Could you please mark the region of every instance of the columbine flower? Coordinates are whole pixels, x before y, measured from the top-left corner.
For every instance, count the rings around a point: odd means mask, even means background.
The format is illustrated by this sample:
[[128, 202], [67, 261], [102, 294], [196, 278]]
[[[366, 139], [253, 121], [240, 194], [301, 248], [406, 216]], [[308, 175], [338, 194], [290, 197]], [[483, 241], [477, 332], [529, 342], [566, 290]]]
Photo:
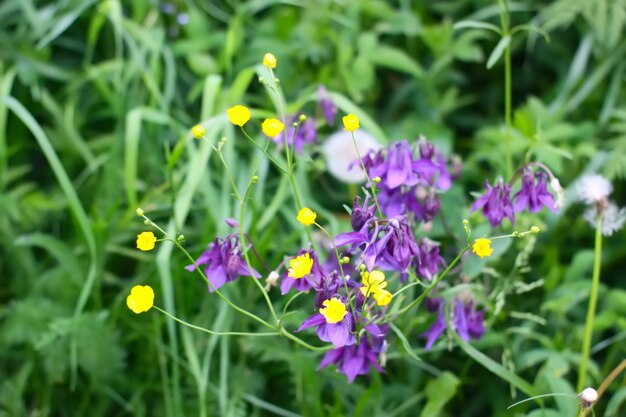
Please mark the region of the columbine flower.
[[127, 305], [134, 313], [139, 314], [147, 311], [153, 306], [154, 296], [154, 292], [152, 288], [147, 285], [145, 286], [137, 285], [132, 288], [130, 293], [127, 298]]
[[332, 343], [337, 348], [354, 344], [356, 340], [355, 335], [351, 333], [354, 331], [354, 320], [351, 314], [348, 314], [345, 304], [337, 297], [322, 302], [323, 308], [319, 308], [319, 312], [306, 319], [297, 331], [301, 331], [312, 326], [317, 326], [316, 330], [319, 338], [323, 341]]
[[227, 114], [229, 119], [232, 124], [242, 127], [249, 121], [251, 116], [250, 112], [248, 108], [242, 105], [237, 105], [232, 107], [227, 110]]
[[472, 251], [477, 254], [481, 258], [488, 257], [493, 253], [493, 248], [491, 248], [491, 240], [484, 238], [480, 238], [475, 240], [474, 244], [472, 246]]
[[276, 68], [277, 64], [277, 60], [275, 56], [271, 53], [266, 53], [263, 58], [263, 65], [267, 67], [268, 68], [272, 69]]
[[[473, 302], [465, 303], [458, 299], [455, 299], [451, 323], [452, 329], [456, 331], [460, 338], [467, 342], [472, 338], [479, 341], [485, 331], [483, 324], [484, 316], [484, 311], [477, 312]], [[425, 349], [430, 350], [438, 338], [442, 335], [446, 328], [445, 311], [445, 303], [443, 299], [434, 299], [427, 303], [427, 308], [431, 311], [438, 310], [437, 319], [426, 332], [422, 333], [422, 337], [427, 339]]]
[[290, 132], [286, 128], [281, 135], [278, 135], [272, 138], [272, 141], [276, 143], [280, 148], [285, 144], [285, 135], [287, 138], [287, 143], [290, 148], [294, 148], [298, 154], [302, 154], [304, 145], [306, 143], [315, 143], [317, 138], [316, 122], [314, 118], [299, 118], [305, 115], [294, 115], [286, 117], [286, 126], [293, 126], [293, 122], [299, 122], [299, 126], [296, 128], [294, 127]]
[[306, 207], [303, 207], [298, 213], [296, 219], [305, 226], [309, 226], [315, 222], [317, 216], [315, 212]]
[[599, 205], [606, 202], [613, 189], [611, 182], [602, 176], [597, 174], [588, 174], [579, 180], [576, 186], [577, 193], [580, 200], [586, 203], [591, 204]]
[[323, 368], [331, 364], [336, 364], [339, 372], [345, 374], [350, 384], [359, 375], [366, 375], [370, 369], [370, 365], [374, 367], [378, 372], [385, 372], [379, 365], [377, 359], [377, 354], [367, 337], [363, 337], [358, 345], [351, 345], [332, 350], [326, 353], [320, 363], [319, 368]]
[[[239, 238], [237, 234], [232, 234], [223, 239], [219, 237], [209, 245], [209, 250], [204, 251], [196, 261], [197, 266], [206, 265], [204, 272], [207, 278], [213, 286], [208, 285], [210, 293], [221, 287], [227, 282], [235, 281], [240, 276], [250, 276], [256, 278], [262, 276], [254, 269], [249, 269], [240, 251], [239, 244]], [[196, 268], [194, 264], [184, 267], [189, 271], [194, 271]]]
[[262, 130], [265, 135], [271, 138], [274, 138], [284, 130], [284, 124], [276, 118], [271, 118], [269, 119], [265, 119], [262, 124]]
[[430, 281], [439, 271], [439, 266], [445, 264], [444, 260], [440, 255], [439, 244], [426, 238], [424, 238], [418, 246], [419, 250], [419, 256], [415, 258], [414, 264], [416, 265], [416, 271], [418, 276], [425, 278]]
[[472, 212], [481, 209], [482, 209], [483, 213], [493, 227], [498, 226], [502, 221], [504, 217], [508, 217], [512, 224], [514, 223], [514, 212], [510, 197], [511, 187], [502, 180], [502, 178], [499, 178], [493, 187], [486, 181], [487, 192], [473, 203], [471, 207]]
[[359, 120], [357, 116], [353, 114], [348, 114], [342, 118], [343, 123], [345, 131], [353, 132], [359, 128]]
[[[605, 206], [601, 208], [602, 212], [602, 234], [606, 236], [610, 236], [615, 232], [621, 229], [626, 221], [626, 208], [619, 208], [614, 204], [608, 201]], [[594, 227], [595, 227], [598, 214], [598, 206], [592, 206], [585, 211], [584, 218]]]
[[359, 231], [369, 221], [375, 217], [374, 214], [376, 210], [375, 204], [369, 204], [370, 200], [369, 194], [367, 195], [362, 206], [359, 206], [360, 198], [359, 196], [355, 196], [351, 216], [351, 225], [354, 231]]
[[335, 105], [328, 95], [326, 90], [324, 86], [320, 86], [318, 89], [318, 103], [321, 108], [328, 125], [334, 125], [335, 117], [338, 111]]
[[136, 242], [137, 248], [143, 251], [149, 251], [155, 248], [155, 244], [157, 240], [156, 236], [151, 232], [143, 232], [137, 236], [137, 240]]
[[319, 312], [325, 317], [326, 323], [335, 324], [341, 322], [346, 315], [347, 311], [345, 304], [341, 302], [338, 298], [334, 298], [324, 301], [323, 304], [324, 308], [320, 308]]
[[290, 267], [288, 271], [288, 276], [295, 279], [299, 279], [304, 277], [310, 274], [313, 266], [313, 261], [308, 252], [289, 261]]
[[199, 125], [196, 125], [192, 127], [192, 131], [193, 135], [196, 139], [200, 139], [201, 138], [205, 135], [206, 131], [206, 130], [203, 126]]
[[547, 190], [547, 175], [542, 171], [536, 172], [536, 186], [535, 183], [535, 175], [532, 169], [526, 169], [522, 177], [522, 185], [521, 189], [514, 197], [514, 211], [520, 212], [527, 208], [532, 214], [541, 211], [544, 206], [555, 212], [556, 206], [554, 198]]

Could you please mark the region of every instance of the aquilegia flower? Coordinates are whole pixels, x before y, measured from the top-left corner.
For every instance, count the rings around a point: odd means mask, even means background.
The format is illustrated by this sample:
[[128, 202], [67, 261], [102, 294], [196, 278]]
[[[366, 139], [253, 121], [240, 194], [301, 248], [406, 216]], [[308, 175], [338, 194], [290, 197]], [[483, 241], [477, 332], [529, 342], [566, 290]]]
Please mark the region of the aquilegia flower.
[[332, 343], [337, 348], [354, 344], [356, 340], [354, 333], [354, 319], [351, 313], [349, 313], [345, 302], [336, 297], [323, 301], [323, 307], [319, 309], [319, 313], [314, 314], [305, 320], [297, 331], [299, 332], [309, 327], [316, 326], [316, 330], [319, 338], [323, 341]]
[[333, 364], [337, 365], [338, 371], [346, 376], [350, 384], [359, 375], [366, 375], [369, 371], [371, 366], [379, 372], [385, 372], [378, 363], [377, 356], [378, 352], [375, 351], [373, 344], [369, 342], [368, 338], [364, 335], [358, 345], [347, 345], [340, 348], [334, 349], [326, 353], [322, 359], [319, 366], [320, 369]]
[[504, 182], [502, 178], [499, 178], [493, 187], [485, 180], [485, 185], [487, 188], [487, 192], [473, 203], [471, 207], [472, 212], [481, 209], [483, 213], [493, 227], [500, 225], [505, 216], [514, 224], [514, 212], [510, 197], [511, 187]]
[[417, 275], [426, 279], [429, 281], [438, 273], [440, 265], [445, 265], [445, 261], [440, 254], [439, 244], [425, 237], [418, 246], [419, 254], [415, 259], [413, 263], [414, 263]]
[[333, 126], [334, 122], [338, 109], [330, 98], [324, 86], [320, 86], [318, 89], [318, 103], [321, 108], [328, 125]]
[[[218, 236], [214, 242], [209, 245], [209, 249], [200, 255], [196, 262], [198, 266], [205, 265], [204, 272], [207, 278], [212, 285], [208, 285], [210, 293], [220, 288], [227, 282], [235, 281], [240, 276], [248, 276], [259, 279], [261, 275], [254, 269], [250, 269], [243, 258], [239, 244], [239, 238], [238, 234], [230, 234], [223, 239]], [[184, 267], [189, 271], [194, 271], [196, 268], [194, 264]]]
[[[454, 299], [454, 308], [451, 315], [451, 322], [452, 330], [456, 331], [460, 338], [467, 342], [472, 338], [479, 341], [485, 331], [483, 323], [484, 319], [484, 311], [476, 311], [473, 301], [465, 303], [458, 299]], [[426, 303], [427, 309], [432, 312], [437, 311], [438, 313], [436, 320], [427, 331], [422, 334], [422, 337], [426, 339], [426, 350], [430, 350], [438, 338], [442, 335], [446, 328], [445, 311], [445, 301], [441, 298], [435, 298]]]
[[540, 212], [544, 206], [549, 208], [553, 213], [557, 210], [554, 197], [547, 191], [547, 174], [542, 171], [535, 172], [531, 169], [525, 169], [522, 178], [522, 186], [520, 190], [514, 197], [514, 208], [515, 212], [520, 212], [527, 208], [532, 213]]

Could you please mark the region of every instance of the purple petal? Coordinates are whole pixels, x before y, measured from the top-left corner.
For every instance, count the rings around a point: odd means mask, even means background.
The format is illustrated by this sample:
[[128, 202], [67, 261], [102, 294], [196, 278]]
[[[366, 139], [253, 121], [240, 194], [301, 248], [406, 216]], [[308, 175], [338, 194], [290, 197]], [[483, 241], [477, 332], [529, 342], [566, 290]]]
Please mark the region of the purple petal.
[[297, 332], [299, 332], [303, 330], [320, 324], [325, 323], [326, 319], [325, 318], [322, 314], [318, 313], [315, 314], [307, 318], [297, 330]]

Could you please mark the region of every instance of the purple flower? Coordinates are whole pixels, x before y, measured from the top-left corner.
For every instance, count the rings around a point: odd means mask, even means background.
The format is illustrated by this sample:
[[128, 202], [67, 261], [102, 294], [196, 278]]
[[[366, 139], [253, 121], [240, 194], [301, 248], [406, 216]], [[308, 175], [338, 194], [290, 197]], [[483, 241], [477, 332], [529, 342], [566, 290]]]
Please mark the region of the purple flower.
[[472, 212], [482, 208], [484, 216], [489, 220], [489, 221], [493, 227], [498, 226], [502, 221], [504, 217], [508, 217], [512, 224], [514, 223], [514, 213], [512, 204], [510, 198], [511, 187], [502, 180], [500, 177], [492, 188], [486, 180], [485, 184], [487, 188], [487, 192], [473, 203], [471, 207]]
[[299, 332], [305, 329], [313, 326], [317, 326], [316, 329], [318, 336], [322, 341], [331, 343], [337, 348], [356, 343], [356, 338], [354, 334], [354, 320], [351, 313], [346, 314], [343, 320], [336, 323], [328, 323], [326, 317], [320, 313], [315, 313], [315, 314], [307, 318], [297, 330]]
[[440, 265], [445, 265], [445, 261], [440, 255], [439, 244], [428, 239], [424, 238], [418, 246], [419, 252], [419, 256], [416, 257], [414, 262], [416, 266], [416, 271], [418, 276], [425, 278], [429, 281], [438, 273]]
[[527, 208], [532, 213], [540, 212], [545, 205], [554, 212], [557, 211], [554, 198], [547, 190], [547, 176], [543, 171], [539, 171], [535, 174], [537, 182], [535, 186], [535, 176], [532, 169], [526, 169], [522, 177], [522, 185], [521, 189], [514, 197], [514, 211], [520, 212]]
[[376, 210], [375, 204], [369, 205], [370, 200], [369, 195], [367, 195], [363, 204], [363, 206], [359, 206], [360, 198], [359, 196], [356, 196], [354, 200], [353, 205], [351, 216], [351, 224], [354, 231], [359, 231], [370, 220], [374, 218], [374, 214]]
[[[209, 245], [209, 249], [201, 254], [196, 261], [197, 266], [206, 265], [204, 272], [207, 278], [214, 287], [209, 286], [210, 293], [221, 287], [227, 282], [234, 281], [240, 276], [251, 276], [258, 279], [261, 275], [254, 269], [250, 270], [246, 264], [241, 254], [239, 246], [239, 239], [237, 234], [232, 234], [223, 239], [219, 237]], [[194, 271], [196, 267], [192, 264], [185, 267], [188, 271]]]
[[321, 280], [323, 276], [322, 272], [316, 252], [313, 250], [307, 250], [303, 249], [298, 252], [297, 256], [301, 256], [307, 252], [313, 261], [313, 265], [310, 274], [301, 278], [293, 278], [288, 275], [288, 270], [284, 273], [281, 284], [281, 294], [286, 294], [293, 288], [300, 292], [308, 291], [315, 287]]
[[[316, 124], [314, 118], [307, 118], [304, 122], [300, 122], [300, 124], [297, 128], [293, 127], [293, 123], [298, 121], [300, 113], [286, 117], [285, 123], [286, 121], [286, 127], [282, 134], [270, 139], [280, 147], [284, 145], [285, 141], [285, 134], [287, 138], [288, 147], [295, 147], [296, 152], [299, 154], [303, 154], [303, 147], [305, 143], [315, 143], [317, 138]], [[294, 135], [294, 130], [295, 132], [295, 138]]]
[[[454, 307], [451, 324], [453, 330], [456, 331], [460, 338], [467, 342], [472, 338], [479, 341], [485, 331], [483, 323], [484, 319], [484, 311], [477, 312], [473, 302], [465, 303], [458, 299], [454, 299]], [[432, 312], [436, 309], [438, 312], [436, 320], [426, 332], [422, 333], [422, 337], [427, 340], [425, 349], [430, 350], [436, 341], [443, 333], [446, 329], [445, 312], [445, 301], [439, 297], [435, 299], [427, 300], [426, 304], [427, 310]]]
[[335, 118], [338, 111], [335, 105], [328, 95], [327, 91], [323, 85], [318, 88], [318, 103], [321, 108], [328, 125], [334, 125]]
[[336, 365], [339, 372], [345, 374], [349, 383], [353, 382], [357, 375], [366, 375], [370, 369], [370, 365], [379, 372], [385, 372], [379, 365], [377, 358], [377, 352], [375, 352], [367, 337], [362, 337], [359, 345], [352, 345], [332, 350], [326, 353], [322, 359], [319, 366], [320, 369], [332, 364]]

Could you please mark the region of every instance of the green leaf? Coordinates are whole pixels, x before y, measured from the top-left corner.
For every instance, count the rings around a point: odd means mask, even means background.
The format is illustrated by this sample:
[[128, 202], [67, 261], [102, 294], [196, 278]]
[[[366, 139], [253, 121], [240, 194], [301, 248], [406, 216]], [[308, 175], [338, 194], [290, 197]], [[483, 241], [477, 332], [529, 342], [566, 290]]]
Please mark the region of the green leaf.
[[378, 45], [375, 49], [367, 52], [367, 57], [369, 61], [379, 66], [388, 68], [409, 74], [419, 78], [423, 77], [423, 70], [419, 64], [403, 51], [392, 47], [382, 45]]
[[499, 34], [501, 34], [500, 28], [495, 25], [488, 23], [479, 21], [471, 20], [463, 20], [454, 24], [453, 27], [454, 30], [459, 30], [469, 28], [474, 29], [489, 30]]
[[411, 345], [404, 335], [401, 330], [397, 328], [394, 324], [390, 324], [391, 329], [393, 330], [396, 335], [400, 340], [402, 344], [409, 356], [417, 361], [421, 362], [422, 360], [415, 352], [411, 346]]
[[425, 390], [427, 401], [420, 415], [422, 417], [426, 417], [442, 415], [443, 406], [456, 394], [460, 381], [456, 376], [451, 373], [446, 371], [437, 378], [428, 382]]
[[489, 57], [486, 65], [487, 69], [491, 69], [500, 58], [505, 51], [509, 46], [511, 41], [511, 37], [507, 35], [507, 36], [502, 37], [492, 52]]
[[617, 417], [619, 410], [622, 405], [626, 400], [626, 387], [623, 387], [613, 394], [608, 402], [605, 414], [606, 417]]

